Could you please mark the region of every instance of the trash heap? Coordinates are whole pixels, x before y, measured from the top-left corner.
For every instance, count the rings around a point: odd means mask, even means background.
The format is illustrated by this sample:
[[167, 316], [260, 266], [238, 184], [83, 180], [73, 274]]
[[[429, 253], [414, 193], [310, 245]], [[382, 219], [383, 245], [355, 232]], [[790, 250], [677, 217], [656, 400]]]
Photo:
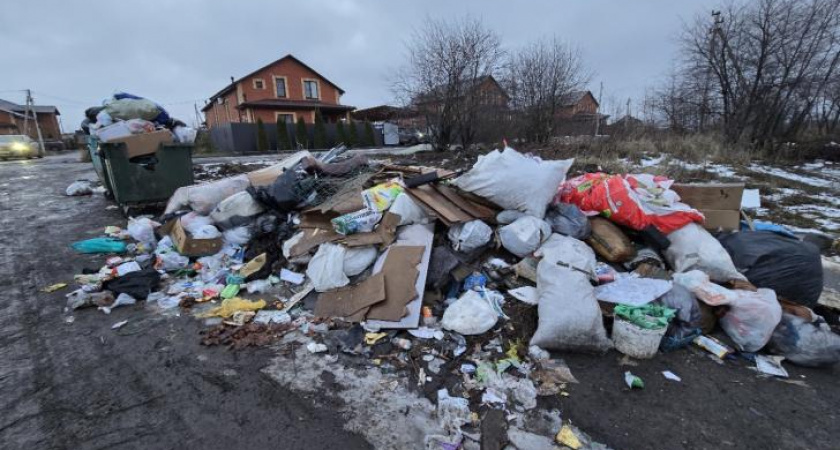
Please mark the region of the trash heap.
[[[97, 307], [107, 314], [114, 308], [144, 300], [162, 311], [187, 311], [206, 322], [202, 343], [236, 348], [282, 342], [304, 346], [311, 354], [329, 353], [389, 372], [405, 373], [410, 383], [438, 405], [438, 416], [447, 434], [427, 437], [433, 447], [455, 448], [477, 433], [478, 413], [489, 408], [521, 413], [536, 408], [538, 397], [567, 395], [568, 384], [578, 382], [563, 361], [548, 352], [606, 352], [613, 349], [640, 360], [689, 346], [699, 347], [722, 359], [744, 357], [754, 361], [762, 372], [785, 376], [780, 360], [807, 366], [831, 365], [840, 360], [840, 339], [812, 309], [822, 289], [820, 254], [814, 246], [778, 232], [745, 230], [714, 235], [704, 228], [704, 214], [682, 201], [671, 180], [654, 175], [589, 173], [566, 179], [574, 160], [545, 161], [507, 148], [481, 156], [472, 168], [464, 172], [369, 161], [361, 156], [347, 157], [342, 146], [317, 157], [304, 150], [266, 169], [177, 189], [161, 218], [131, 218], [126, 228], [108, 227], [107, 236], [72, 244], [78, 252], [111, 254], [103, 268], [75, 276], [81, 288], [68, 295], [68, 308]], [[555, 439], [576, 449], [584, 439], [565, 424]], [[644, 387], [644, 381], [628, 372], [625, 377], [629, 389]], [[714, 197], [714, 186], [695, 197]]]
[[130, 157], [142, 156], [154, 152], [160, 144], [179, 143], [190, 144], [194, 142], [196, 137], [196, 130], [177, 119], [172, 118], [163, 107], [148, 99], [124, 92], [119, 92], [103, 102], [102, 106], [90, 107], [85, 112], [85, 118], [81, 124], [81, 130], [102, 142], [113, 143], [125, 143]]

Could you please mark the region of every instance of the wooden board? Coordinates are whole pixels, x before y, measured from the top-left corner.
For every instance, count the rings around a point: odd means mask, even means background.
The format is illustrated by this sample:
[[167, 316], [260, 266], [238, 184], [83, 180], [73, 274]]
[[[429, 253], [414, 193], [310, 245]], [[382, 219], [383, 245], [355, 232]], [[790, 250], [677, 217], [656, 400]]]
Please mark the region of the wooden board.
[[414, 197], [436, 212], [444, 223], [448, 225], [474, 220], [472, 216], [468, 214], [429, 185], [426, 185], [406, 190]]
[[496, 214], [496, 211], [483, 205], [475, 203], [463, 197], [451, 187], [443, 185], [439, 185], [435, 187], [439, 193], [470, 215], [474, 218], [484, 220], [494, 218]]

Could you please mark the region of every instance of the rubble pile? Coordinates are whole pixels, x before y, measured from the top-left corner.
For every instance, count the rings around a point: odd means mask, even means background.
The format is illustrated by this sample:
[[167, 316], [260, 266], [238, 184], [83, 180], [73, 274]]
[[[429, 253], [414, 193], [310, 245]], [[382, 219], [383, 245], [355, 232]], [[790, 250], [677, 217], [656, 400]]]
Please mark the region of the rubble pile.
[[[141, 301], [163, 313], [191, 314], [207, 324], [201, 343], [239, 348], [280, 343], [304, 348], [315, 358], [340, 355], [335, 364], [347, 361], [406, 375], [406, 379], [437, 404], [437, 415], [446, 434], [427, 436], [427, 448], [458, 448], [482, 440], [483, 420], [504, 421], [537, 407], [540, 397], [569, 395], [570, 386], [578, 381], [556, 352], [606, 352], [613, 349], [637, 359], [655, 358], [658, 352], [697, 346], [722, 359], [747, 357], [763, 371], [782, 368], [778, 360], [809, 366], [831, 365], [840, 360], [840, 340], [811, 309], [822, 284], [818, 250], [797, 239], [773, 231], [732, 230], [712, 235], [704, 211], [731, 210], [714, 204], [733, 192], [718, 186], [683, 185], [680, 192], [691, 192], [692, 203], [683, 203], [671, 180], [654, 175], [589, 173], [566, 179], [573, 160], [546, 161], [507, 148], [481, 156], [471, 169], [461, 173], [432, 167], [398, 165], [343, 155], [343, 146], [317, 156], [303, 151], [267, 168], [177, 189], [162, 216], [131, 218], [125, 228], [109, 227], [104, 236], [72, 244], [79, 252], [109, 254], [102, 268], [75, 276], [79, 288], [67, 296], [68, 309], [97, 308], [104, 312]], [[553, 431], [558, 444], [579, 449], [586, 438], [566, 422]], [[627, 389], [643, 389], [644, 381], [627, 371]], [[488, 414], [499, 409], [514, 415]], [[511, 429], [509, 440], [523, 432]]]

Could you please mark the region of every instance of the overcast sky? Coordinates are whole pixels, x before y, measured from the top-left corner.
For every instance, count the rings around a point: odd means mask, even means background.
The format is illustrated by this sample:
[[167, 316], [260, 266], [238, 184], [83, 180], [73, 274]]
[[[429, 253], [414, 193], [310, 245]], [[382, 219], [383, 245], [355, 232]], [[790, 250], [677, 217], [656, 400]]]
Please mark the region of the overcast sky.
[[244, 75], [290, 52], [347, 91], [342, 102], [361, 108], [391, 102], [389, 75], [405, 61], [405, 42], [424, 17], [448, 18], [472, 15], [499, 33], [505, 46], [511, 50], [540, 37], [556, 35], [581, 47], [590, 68], [596, 73], [589, 88], [597, 95], [599, 82], [604, 82], [604, 99], [642, 98], [645, 88], [657, 84], [673, 65], [676, 55], [675, 39], [684, 22], [716, 5], [718, 0], [566, 0], [517, 2], [488, 0], [403, 1], [383, 0], [248, 0], [226, 1], [191, 0], [93, 1], [80, 0], [1, 0], [0, 5], [0, 98], [21, 103], [25, 99], [21, 89], [31, 88], [37, 104], [54, 104], [61, 110], [64, 132], [76, 130], [86, 107], [101, 104], [102, 100], [121, 90], [144, 96], [164, 105], [172, 115], [189, 123], [195, 122], [193, 103], [201, 104], [234, 77]]

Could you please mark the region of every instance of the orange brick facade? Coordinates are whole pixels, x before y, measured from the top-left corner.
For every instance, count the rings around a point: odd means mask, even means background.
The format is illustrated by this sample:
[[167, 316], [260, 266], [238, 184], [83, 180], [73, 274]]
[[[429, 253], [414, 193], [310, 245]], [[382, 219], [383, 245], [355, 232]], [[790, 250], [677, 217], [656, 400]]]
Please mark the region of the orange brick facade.
[[[325, 78], [293, 57], [288, 56], [236, 81], [232, 89], [218, 97], [213, 97], [203, 110], [208, 127], [231, 122], [242, 122], [253, 123], [260, 119], [265, 123], [276, 122], [278, 114], [290, 114], [294, 121], [301, 117], [307, 123], [314, 123], [315, 109], [320, 107], [324, 116], [327, 121], [334, 121], [338, 118], [347, 117], [347, 112], [334, 111], [328, 107], [332, 105], [340, 105], [341, 90]], [[318, 98], [313, 100], [305, 98], [304, 81], [315, 81], [317, 85]], [[271, 100], [297, 102], [293, 107], [259, 105], [259, 101], [273, 101]], [[275, 80], [285, 79], [285, 96], [278, 96]], [[255, 101], [258, 106], [247, 106]], [[314, 103], [308, 107], [307, 102]]]

